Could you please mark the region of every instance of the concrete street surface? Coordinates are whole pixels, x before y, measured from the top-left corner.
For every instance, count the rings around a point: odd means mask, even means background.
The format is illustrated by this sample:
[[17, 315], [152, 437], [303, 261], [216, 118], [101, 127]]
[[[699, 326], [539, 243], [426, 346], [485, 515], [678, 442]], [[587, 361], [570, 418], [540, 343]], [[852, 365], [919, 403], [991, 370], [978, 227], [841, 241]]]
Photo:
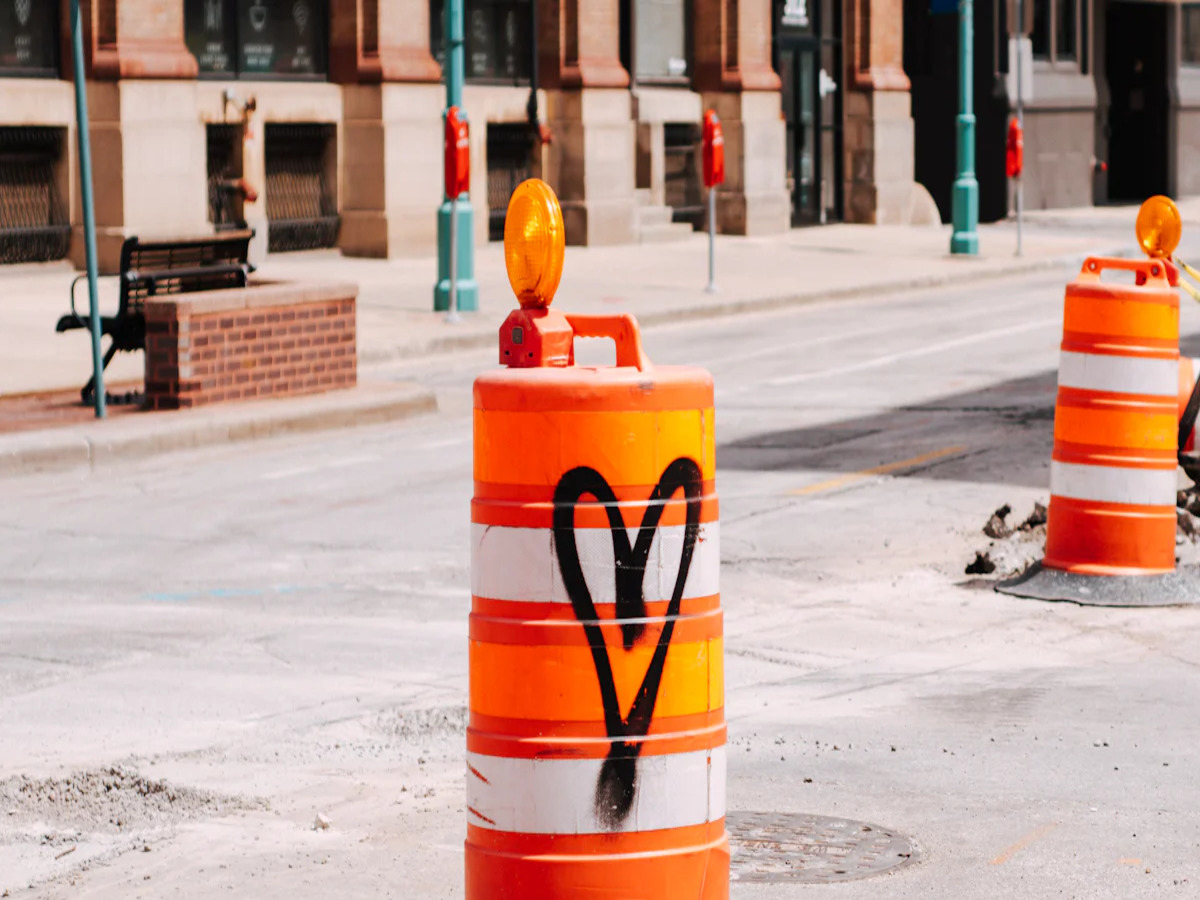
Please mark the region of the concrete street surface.
[[[1063, 285], [1074, 273], [1063, 266], [1041, 275], [648, 328], [644, 344], [654, 362], [703, 364], [716, 376], [726, 647], [730, 811], [817, 813], [893, 828], [916, 843], [917, 861], [888, 875], [822, 886], [733, 882], [733, 898], [1188, 898], [1200, 894], [1200, 609], [1091, 609], [1010, 598], [964, 574], [991, 511], [1008, 502], [1018, 519], [1046, 498]], [[462, 895], [472, 377], [496, 360], [490, 349], [396, 364], [380, 373], [436, 389], [441, 412], [404, 423], [171, 456], [88, 472], [0, 480], [0, 896], [52, 898], [337, 897], [458, 898]], [[1200, 332], [1200, 308], [1185, 298], [1184, 331]], [[587, 345], [589, 360], [611, 351]]]

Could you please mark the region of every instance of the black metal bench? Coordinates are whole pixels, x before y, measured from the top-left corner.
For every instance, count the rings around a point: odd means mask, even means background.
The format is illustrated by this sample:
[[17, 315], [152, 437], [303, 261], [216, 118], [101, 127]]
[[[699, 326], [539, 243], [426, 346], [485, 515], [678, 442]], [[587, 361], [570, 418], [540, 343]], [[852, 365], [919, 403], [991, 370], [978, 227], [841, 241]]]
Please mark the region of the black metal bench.
[[[239, 230], [190, 239], [147, 241], [134, 237], [125, 240], [121, 250], [119, 307], [115, 316], [101, 316], [101, 333], [110, 337], [110, 344], [103, 360], [104, 369], [118, 351], [145, 350], [145, 327], [144, 304], [147, 298], [166, 295], [244, 287], [254, 267], [248, 263], [249, 244], [254, 232], [250, 230]], [[75, 293], [76, 285], [88, 276], [80, 275], [73, 280], [71, 287], [71, 312], [58, 319], [56, 332], [90, 328], [88, 318], [76, 312]], [[91, 402], [95, 380], [94, 375], [80, 392], [85, 404]]]

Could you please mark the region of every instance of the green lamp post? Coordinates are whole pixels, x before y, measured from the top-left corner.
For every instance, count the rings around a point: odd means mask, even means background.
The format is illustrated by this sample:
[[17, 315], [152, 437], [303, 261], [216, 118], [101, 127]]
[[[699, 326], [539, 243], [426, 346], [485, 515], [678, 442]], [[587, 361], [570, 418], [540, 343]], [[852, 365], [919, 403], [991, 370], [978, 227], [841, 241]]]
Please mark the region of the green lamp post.
[[959, 114], [957, 120], [957, 152], [958, 174], [953, 186], [952, 203], [953, 231], [950, 250], [952, 254], [977, 255], [979, 248], [977, 228], [979, 211], [979, 189], [975, 174], [975, 118], [973, 111], [973, 0], [959, 0]]
[[[458, 199], [454, 225], [457, 231], [456, 264], [457, 275], [456, 292], [456, 306], [458, 310], [473, 311], [478, 309], [478, 285], [474, 273], [474, 221], [473, 210], [468, 194], [464, 194]], [[464, 0], [445, 0], [444, 16], [445, 52], [444, 75], [447, 96], [446, 109], [457, 105], [461, 110], [464, 78]], [[450, 278], [451, 255], [450, 240], [452, 221], [450, 197], [445, 197], [438, 211], [438, 280], [434, 290], [434, 311], [448, 311], [450, 303]]]

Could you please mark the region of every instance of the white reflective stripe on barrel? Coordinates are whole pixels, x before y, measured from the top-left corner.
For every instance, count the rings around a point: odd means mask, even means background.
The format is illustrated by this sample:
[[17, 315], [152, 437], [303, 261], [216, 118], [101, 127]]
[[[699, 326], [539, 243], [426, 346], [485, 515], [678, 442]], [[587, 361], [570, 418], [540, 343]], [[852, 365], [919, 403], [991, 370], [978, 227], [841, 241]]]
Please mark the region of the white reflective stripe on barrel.
[[[475, 596], [494, 600], [570, 603], [554, 550], [552, 529], [492, 526], [475, 523], [472, 527], [472, 592]], [[615, 569], [612, 530], [605, 528], [579, 528], [574, 532], [581, 565], [594, 603], [615, 603]], [[652, 540], [643, 583], [645, 601], [670, 601], [678, 574], [686, 525], [659, 527]], [[683, 595], [685, 599], [713, 596], [719, 593], [720, 548], [719, 522], [701, 523]], [[630, 545], [636, 544], [638, 528], [626, 530]]]
[[637, 760], [633, 805], [625, 819], [611, 825], [600, 821], [595, 810], [597, 783], [604, 759], [536, 758], [507, 758], [468, 753], [467, 790], [467, 817], [470, 824], [499, 831], [540, 834], [590, 834], [649, 831], [700, 825], [725, 817], [726, 753], [723, 746], [687, 753], [645, 756]]
[[1176, 468], [1156, 469], [1085, 465], [1051, 461], [1051, 494], [1055, 496], [1100, 502], [1125, 504], [1174, 506], [1176, 497]]
[[1060, 357], [1058, 384], [1063, 387], [1117, 393], [1173, 397], [1178, 396], [1178, 361], [1174, 359], [1158, 359], [1124, 356], [1079, 353], [1063, 351]]

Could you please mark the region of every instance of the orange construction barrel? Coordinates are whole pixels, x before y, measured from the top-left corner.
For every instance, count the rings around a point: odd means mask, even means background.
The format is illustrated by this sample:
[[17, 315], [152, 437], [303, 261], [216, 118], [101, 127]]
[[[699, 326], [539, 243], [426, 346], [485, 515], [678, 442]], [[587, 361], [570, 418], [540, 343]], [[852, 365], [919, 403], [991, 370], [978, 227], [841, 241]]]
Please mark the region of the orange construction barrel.
[[[474, 478], [467, 754], [466, 897], [470, 900], [632, 900], [727, 899], [730, 856], [725, 828], [725, 738], [718, 508], [714, 485], [713, 381], [699, 368], [653, 367], [643, 353], [633, 316], [571, 316], [547, 308], [559, 278], [539, 268], [561, 260], [561, 213], [549, 187], [533, 180], [517, 188], [506, 220], [506, 252], [512, 282], [522, 303], [500, 330], [502, 368], [480, 376], [474, 384]], [[574, 337], [610, 337], [617, 345], [616, 366], [585, 367], [574, 364]]]
[[[1090, 258], [1066, 290], [1051, 473], [1051, 495], [1044, 567], [1084, 575], [1144, 575], [1172, 572], [1175, 567], [1177, 432], [1179, 420], [1179, 302], [1163, 261]], [[1133, 271], [1136, 284], [1101, 280], [1102, 271], [1115, 269]]]
[[[1179, 362], [1178, 391], [1178, 413], [1181, 421], [1200, 376], [1200, 359], [1181, 356]], [[1190, 453], [1196, 450], [1196, 431], [1194, 425], [1183, 437], [1182, 445], [1177, 449], [1181, 451]]]

